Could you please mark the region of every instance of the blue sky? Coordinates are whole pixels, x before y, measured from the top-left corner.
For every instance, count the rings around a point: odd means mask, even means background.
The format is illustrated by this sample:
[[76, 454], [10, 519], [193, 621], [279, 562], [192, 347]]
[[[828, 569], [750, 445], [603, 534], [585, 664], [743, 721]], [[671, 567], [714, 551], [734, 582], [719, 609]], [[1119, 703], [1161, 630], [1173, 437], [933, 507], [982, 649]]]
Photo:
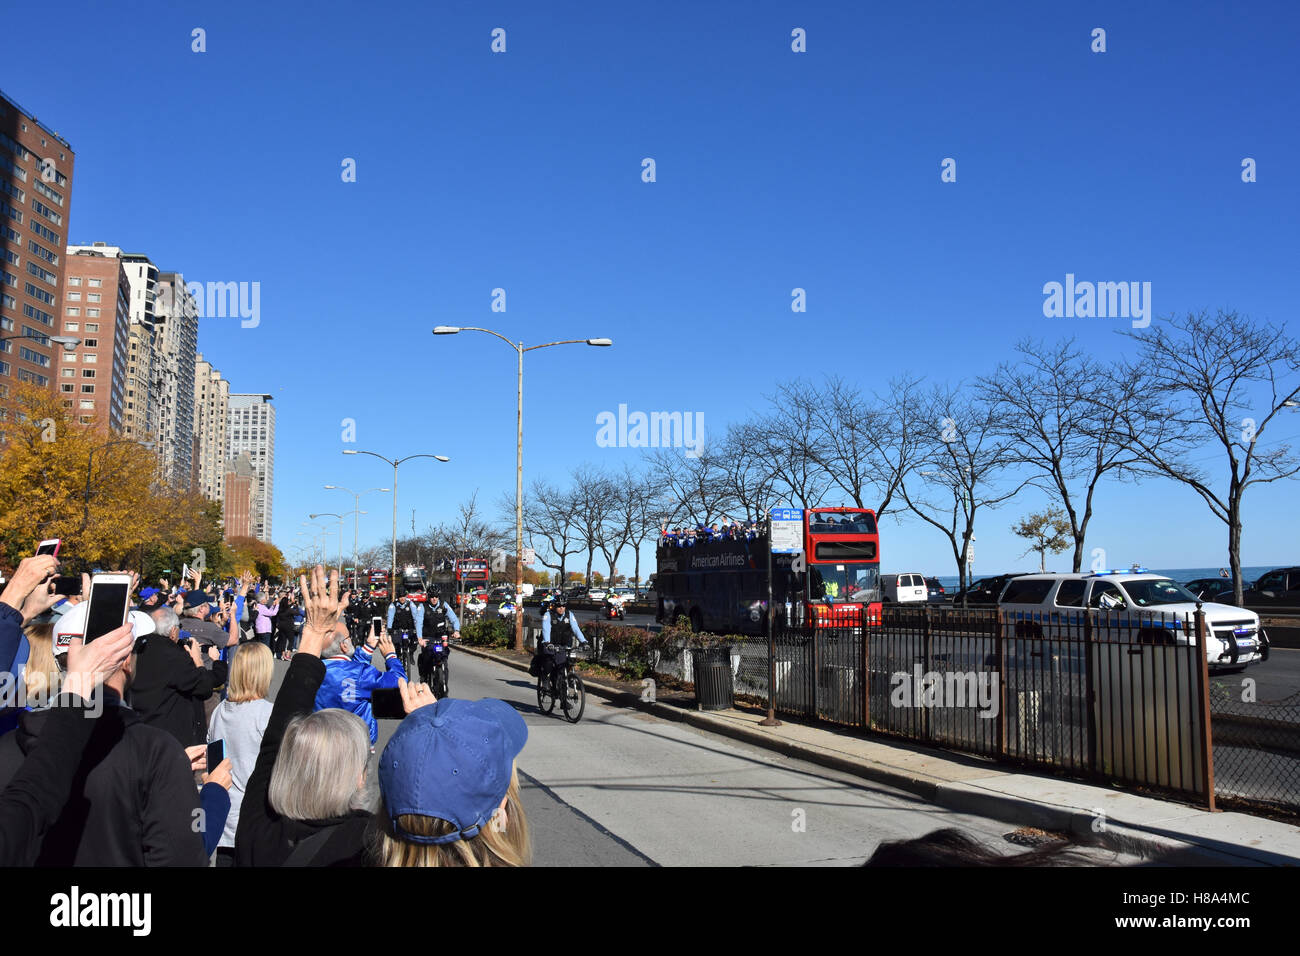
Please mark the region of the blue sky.
[[[119, 244], [198, 281], [261, 282], [260, 325], [213, 317], [200, 326], [200, 349], [240, 391], [273, 393], [278, 411], [274, 540], [291, 552], [308, 512], [350, 510], [350, 499], [321, 485], [387, 486], [392, 472], [374, 458], [341, 456], [342, 419], [356, 419], [357, 447], [386, 454], [445, 453], [452, 463], [410, 462], [400, 473], [399, 524], [441, 522], [476, 489], [483, 504], [514, 488], [514, 355], [487, 335], [433, 338], [435, 324], [484, 325], [526, 342], [608, 335], [614, 349], [568, 347], [530, 354], [525, 369], [525, 476], [557, 479], [582, 461], [618, 468], [638, 451], [596, 447], [596, 414], [617, 409], [703, 412], [707, 432], [743, 418], [785, 379], [837, 374], [871, 388], [904, 371], [950, 382], [991, 371], [1020, 337], [1075, 337], [1102, 358], [1133, 350], [1124, 319], [1044, 318], [1042, 284], [1065, 278], [1152, 282], [1155, 314], [1224, 307], [1290, 325], [1295, 334], [1299, 206], [1294, 169], [1300, 94], [1293, 44], [1300, 11], [1294, 4], [1126, 3], [705, 4], [231, 3], [67, 3], [59, 9], [61, 66], [44, 70], [38, 52], [0, 67], [2, 89], [69, 140], [77, 154], [68, 239]], [[1116, 564], [1181, 567], [1225, 564], [1225, 529], [1189, 489], [1152, 482], [1104, 488], [1090, 538]], [[1251, 491], [1246, 502], [1245, 564], [1295, 562], [1299, 520], [1294, 483]], [[885, 569], [953, 573], [945, 539], [913, 519], [885, 526]], [[977, 572], [1023, 566], [1010, 524], [1044, 502], [1029, 494], [985, 516], [977, 530]], [[51, 33], [50, 11], [30, 4], [6, 12], [10, 36]], [[388, 536], [391, 501], [370, 496], [362, 543]], [[1300, 411], [1264, 438], [1300, 436]], [[1258, 183], [1241, 183], [1241, 158], [1257, 159]], [[943, 158], [957, 159], [957, 183], [939, 182]], [[1107, 53], [1090, 52], [1092, 28], [1107, 29]], [[807, 290], [807, 313], [790, 312], [792, 288]], [[507, 30], [507, 53], [489, 51], [494, 27]], [[793, 28], [807, 30], [807, 54], [790, 51]], [[641, 182], [642, 158], [655, 159], [657, 182]], [[206, 30], [206, 53], [191, 52], [193, 28]], [[341, 181], [343, 159], [356, 159], [357, 182]], [[506, 289], [507, 312], [492, 312], [492, 291]]]

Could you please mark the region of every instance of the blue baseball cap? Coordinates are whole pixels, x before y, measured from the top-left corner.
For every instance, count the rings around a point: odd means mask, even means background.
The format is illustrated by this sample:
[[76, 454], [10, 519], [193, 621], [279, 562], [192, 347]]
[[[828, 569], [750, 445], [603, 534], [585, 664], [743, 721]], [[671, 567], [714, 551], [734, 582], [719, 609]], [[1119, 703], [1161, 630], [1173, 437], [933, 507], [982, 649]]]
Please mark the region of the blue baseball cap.
[[200, 590], [192, 590], [185, 593], [184, 606], [187, 608], [193, 608], [201, 604], [210, 604], [211, 600], [207, 594]]
[[142, 601], [150, 598], [159, 593], [159, 588], [147, 587], [140, 590], [140, 597]]
[[[499, 699], [466, 700], [443, 699], [409, 713], [384, 749], [379, 764], [380, 789], [395, 831], [406, 841], [423, 844], [446, 844], [477, 835], [492, 817], [509, 790], [514, 760], [522, 750], [529, 734], [524, 720], [510, 705]], [[437, 837], [406, 833], [397, 822], [398, 817], [408, 814], [448, 820], [458, 831]]]

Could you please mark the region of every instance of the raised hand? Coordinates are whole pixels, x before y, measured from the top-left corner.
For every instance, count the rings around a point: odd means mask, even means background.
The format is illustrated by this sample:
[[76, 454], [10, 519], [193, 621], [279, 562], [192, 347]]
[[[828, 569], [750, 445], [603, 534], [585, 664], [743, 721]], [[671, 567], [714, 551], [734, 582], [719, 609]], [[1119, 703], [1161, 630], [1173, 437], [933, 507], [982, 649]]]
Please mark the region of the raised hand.
[[411, 683], [399, 677], [398, 686], [404, 710], [408, 715], [420, 708], [435, 703], [437, 699], [427, 685], [423, 683]]
[[129, 656], [134, 646], [133, 626], [128, 622], [86, 645], [80, 638], [73, 638], [70, 643], [67, 661], [67, 674], [63, 683], [63, 691], [89, 699], [94, 690], [120, 668]]
[[53, 555], [39, 555], [23, 559], [0, 595], [0, 601], [21, 612], [23, 605], [31, 593], [57, 571], [59, 562]]

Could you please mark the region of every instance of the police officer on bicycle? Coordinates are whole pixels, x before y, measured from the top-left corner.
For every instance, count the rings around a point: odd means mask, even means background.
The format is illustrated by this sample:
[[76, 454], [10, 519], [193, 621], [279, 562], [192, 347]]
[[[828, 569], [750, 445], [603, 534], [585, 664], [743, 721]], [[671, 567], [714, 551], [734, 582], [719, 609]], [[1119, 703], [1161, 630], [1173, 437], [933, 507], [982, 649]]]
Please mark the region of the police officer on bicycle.
[[[418, 661], [419, 674], [423, 682], [428, 684], [434, 665], [440, 661], [445, 661], [449, 655], [448, 638], [460, 639], [460, 635], [458, 618], [450, 606], [443, 602], [437, 593], [430, 593], [424, 609], [422, 633], [418, 642], [422, 649]], [[431, 640], [440, 645], [442, 650], [436, 651], [430, 644]]]
[[555, 601], [550, 610], [543, 615], [543, 631], [541, 643], [566, 648], [572, 646], [573, 638], [576, 637], [580, 645], [586, 647], [588, 642], [581, 631], [576, 618], [568, 610], [565, 597], [561, 595]]
[[417, 615], [418, 610], [412, 601], [410, 595], [404, 595], [395, 603], [389, 605], [387, 616], [387, 627], [389, 634], [395, 636], [399, 654], [404, 660], [409, 660], [411, 646], [418, 636]]

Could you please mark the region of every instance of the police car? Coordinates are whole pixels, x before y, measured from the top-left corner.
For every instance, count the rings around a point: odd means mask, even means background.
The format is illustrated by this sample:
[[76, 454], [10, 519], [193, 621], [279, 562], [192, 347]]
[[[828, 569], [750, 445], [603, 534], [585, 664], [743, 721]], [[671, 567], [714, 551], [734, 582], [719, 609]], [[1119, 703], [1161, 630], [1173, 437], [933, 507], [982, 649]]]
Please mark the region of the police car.
[[[1198, 598], [1177, 582], [1139, 567], [1127, 570], [1086, 573], [1020, 575], [1008, 581], [998, 600], [1008, 632], [1023, 638], [1076, 638], [1081, 636], [1084, 614], [1093, 614], [1097, 624], [1131, 630], [1138, 642], [1187, 644]], [[1268, 658], [1269, 642], [1256, 613], [1229, 605], [1207, 602], [1201, 604], [1208, 632], [1207, 657], [1211, 671], [1239, 670]]]

